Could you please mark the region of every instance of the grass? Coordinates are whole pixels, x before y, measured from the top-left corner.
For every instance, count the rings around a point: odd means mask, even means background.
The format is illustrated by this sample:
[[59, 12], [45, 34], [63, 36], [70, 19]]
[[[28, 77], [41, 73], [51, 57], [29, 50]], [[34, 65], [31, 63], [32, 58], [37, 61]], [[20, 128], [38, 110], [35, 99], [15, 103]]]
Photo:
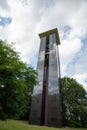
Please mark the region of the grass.
[[9, 120], [5, 121], [0, 121], [0, 130], [87, 130], [87, 128], [57, 128], [45, 127], [39, 126], [29, 125], [28, 122], [22, 121], [12, 120]]

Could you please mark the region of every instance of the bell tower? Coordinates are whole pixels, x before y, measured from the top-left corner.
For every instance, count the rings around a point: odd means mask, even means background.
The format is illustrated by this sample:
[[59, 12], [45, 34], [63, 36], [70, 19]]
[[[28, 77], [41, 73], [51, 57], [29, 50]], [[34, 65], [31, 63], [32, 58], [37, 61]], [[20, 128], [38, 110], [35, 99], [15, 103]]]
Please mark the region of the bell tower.
[[34, 88], [32, 99], [31, 109], [29, 122], [32, 124], [47, 126], [57, 127], [61, 127], [62, 125], [62, 109], [60, 95], [61, 94], [60, 91], [60, 67], [59, 56], [58, 45], [60, 45], [60, 41], [57, 29], [53, 29], [39, 34], [40, 40], [41, 40], [40, 45], [39, 53], [38, 58], [37, 68], [38, 72], [38, 78], [39, 84], [36, 86]]

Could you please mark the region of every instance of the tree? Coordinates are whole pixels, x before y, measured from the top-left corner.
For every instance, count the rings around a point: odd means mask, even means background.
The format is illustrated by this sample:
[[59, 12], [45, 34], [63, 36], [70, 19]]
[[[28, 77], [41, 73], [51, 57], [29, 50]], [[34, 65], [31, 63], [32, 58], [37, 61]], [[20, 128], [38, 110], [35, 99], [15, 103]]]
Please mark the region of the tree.
[[27, 64], [22, 62], [20, 58], [18, 53], [13, 49], [12, 45], [8, 45], [6, 42], [2, 41], [0, 41], [0, 118], [15, 118], [17, 119], [23, 116], [28, 110], [30, 106], [30, 94], [28, 93], [32, 93], [33, 87], [38, 83], [37, 80], [37, 71], [32, 68], [32, 67], [27, 65]]
[[65, 123], [65, 125], [72, 126], [83, 127], [87, 127], [87, 97], [86, 93], [87, 94], [85, 90], [82, 85], [78, 83], [75, 79], [71, 78], [65, 77], [61, 79], [61, 89], [63, 104], [63, 108]]

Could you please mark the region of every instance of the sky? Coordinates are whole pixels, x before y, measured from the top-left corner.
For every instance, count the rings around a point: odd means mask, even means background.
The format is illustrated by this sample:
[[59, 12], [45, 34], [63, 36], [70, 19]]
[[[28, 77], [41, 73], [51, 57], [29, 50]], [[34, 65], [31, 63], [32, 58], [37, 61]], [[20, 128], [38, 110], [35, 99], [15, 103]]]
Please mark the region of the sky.
[[72, 77], [78, 81], [79, 83], [83, 84], [84, 87], [87, 91], [87, 38], [87, 0], [0, 0], [0, 39], [5, 40], [9, 43], [14, 43], [15, 51], [20, 52], [20, 56], [23, 61], [26, 62], [36, 68], [38, 57], [38, 52], [40, 44], [40, 40], [38, 36], [38, 34], [51, 29], [56, 28], [57, 28], [59, 33], [61, 44], [59, 47], [61, 75], [63, 77], [65, 76]]

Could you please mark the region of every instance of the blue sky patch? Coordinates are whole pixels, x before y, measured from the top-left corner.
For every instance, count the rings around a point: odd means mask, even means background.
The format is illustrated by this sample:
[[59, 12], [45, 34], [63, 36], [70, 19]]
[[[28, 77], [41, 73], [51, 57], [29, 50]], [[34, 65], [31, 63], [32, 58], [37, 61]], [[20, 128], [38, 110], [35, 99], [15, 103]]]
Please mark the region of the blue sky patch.
[[71, 31], [71, 27], [67, 25], [68, 26], [64, 26], [63, 29], [64, 32], [68, 32]]
[[87, 83], [87, 80], [85, 80], [85, 83]]
[[64, 31], [63, 40], [66, 39], [72, 29], [71, 27], [66, 25], [66, 26], [63, 27], [63, 33]]
[[83, 38], [82, 37], [81, 42], [85, 45], [81, 48], [85, 50], [87, 47], [87, 37]]
[[12, 18], [10, 17], [4, 17], [0, 16], [0, 26], [4, 27], [6, 25], [11, 23], [12, 22]]
[[31, 62], [31, 63], [34, 68], [35, 70], [37, 66], [38, 57], [38, 53], [36, 52], [33, 56]]

